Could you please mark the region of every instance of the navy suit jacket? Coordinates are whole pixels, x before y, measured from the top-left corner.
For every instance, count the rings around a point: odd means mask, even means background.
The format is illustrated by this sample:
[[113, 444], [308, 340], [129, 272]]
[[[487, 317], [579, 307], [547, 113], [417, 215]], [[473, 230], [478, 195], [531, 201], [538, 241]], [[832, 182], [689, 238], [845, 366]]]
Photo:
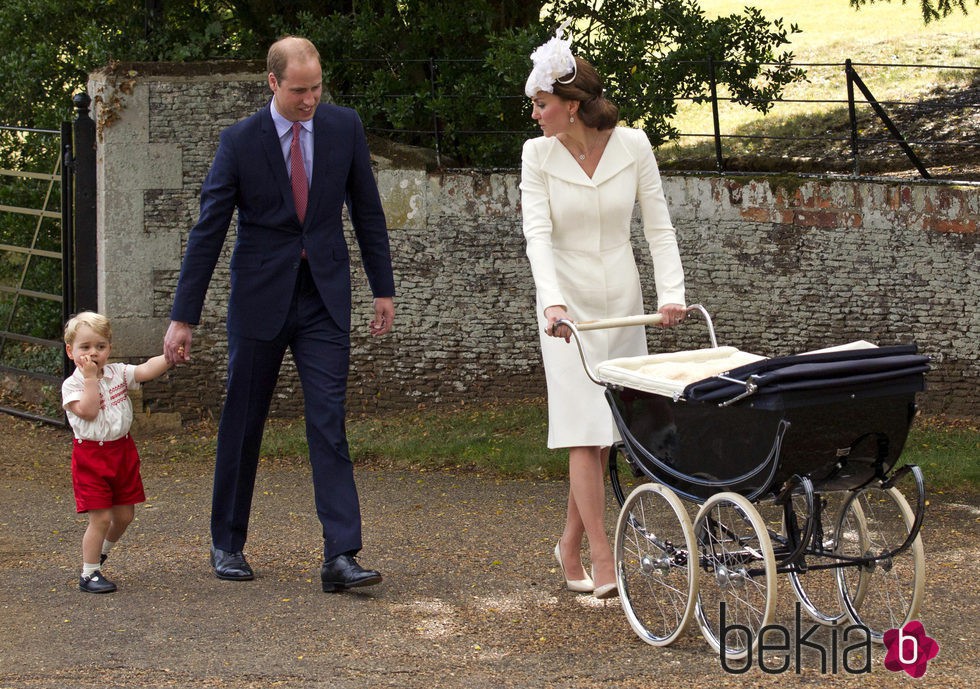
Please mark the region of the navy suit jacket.
[[394, 286], [386, 222], [372, 169], [363, 125], [354, 110], [321, 103], [313, 118], [314, 147], [311, 185], [305, 221], [300, 223], [295, 210], [287, 168], [269, 106], [223, 131], [215, 157], [202, 188], [200, 218], [189, 234], [170, 319], [198, 325], [205, 296], [234, 212], [237, 207], [237, 237], [230, 265], [231, 281], [227, 321], [228, 333], [268, 341], [279, 333], [287, 316], [300, 264], [301, 251], [305, 249], [316, 286], [332, 318], [345, 332], [350, 330], [351, 290], [349, 253], [343, 230], [342, 209], [347, 206], [373, 297], [394, 297]]

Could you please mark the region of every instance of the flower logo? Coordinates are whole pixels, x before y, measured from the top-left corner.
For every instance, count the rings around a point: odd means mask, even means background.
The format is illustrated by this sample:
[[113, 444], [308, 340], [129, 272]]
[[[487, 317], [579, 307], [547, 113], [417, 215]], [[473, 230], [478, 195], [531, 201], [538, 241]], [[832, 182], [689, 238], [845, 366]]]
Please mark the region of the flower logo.
[[927, 635], [922, 624], [917, 620], [912, 620], [900, 629], [890, 629], [884, 632], [883, 641], [887, 651], [884, 663], [885, 668], [894, 672], [903, 670], [913, 678], [922, 677], [926, 672], [928, 661], [938, 656], [940, 646], [938, 642]]

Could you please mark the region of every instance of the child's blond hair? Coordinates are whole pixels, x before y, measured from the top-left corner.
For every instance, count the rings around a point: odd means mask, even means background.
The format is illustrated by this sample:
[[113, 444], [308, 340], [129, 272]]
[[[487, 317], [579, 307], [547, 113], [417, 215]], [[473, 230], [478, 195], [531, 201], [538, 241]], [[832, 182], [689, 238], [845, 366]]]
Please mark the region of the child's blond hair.
[[85, 311], [77, 314], [70, 319], [66, 324], [64, 332], [64, 340], [67, 345], [73, 344], [78, 328], [83, 325], [88, 327], [111, 343], [112, 339], [112, 334], [110, 324], [108, 318], [98, 313], [90, 311]]

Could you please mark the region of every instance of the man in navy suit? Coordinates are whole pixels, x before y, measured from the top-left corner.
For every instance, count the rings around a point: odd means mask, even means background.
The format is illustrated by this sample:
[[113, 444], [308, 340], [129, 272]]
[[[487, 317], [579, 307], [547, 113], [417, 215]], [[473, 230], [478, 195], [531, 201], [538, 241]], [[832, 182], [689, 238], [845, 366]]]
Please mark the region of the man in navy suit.
[[263, 429], [286, 348], [292, 351], [304, 393], [306, 426], [317, 513], [323, 527], [324, 555], [321, 577], [324, 592], [380, 583], [380, 572], [362, 568], [354, 557], [362, 547], [359, 503], [345, 433], [345, 402], [350, 350], [351, 298], [349, 254], [343, 231], [342, 210], [346, 204], [374, 299], [374, 317], [369, 326], [374, 337], [390, 332], [394, 316], [394, 284], [386, 223], [371, 165], [364, 129], [354, 110], [321, 103], [322, 77], [319, 53], [309, 40], [290, 36], [273, 43], [268, 54], [268, 82], [273, 95], [269, 106], [223, 131], [214, 160], [202, 187], [200, 217], [189, 235], [163, 348], [168, 361], [179, 364], [190, 360], [192, 327], [199, 323], [206, 293], [233, 215], [237, 208], [237, 237], [230, 265], [231, 283], [227, 317], [228, 349], [227, 393], [219, 427], [211, 519], [211, 564], [218, 579], [251, 580], [255, 574], [243, 555]]

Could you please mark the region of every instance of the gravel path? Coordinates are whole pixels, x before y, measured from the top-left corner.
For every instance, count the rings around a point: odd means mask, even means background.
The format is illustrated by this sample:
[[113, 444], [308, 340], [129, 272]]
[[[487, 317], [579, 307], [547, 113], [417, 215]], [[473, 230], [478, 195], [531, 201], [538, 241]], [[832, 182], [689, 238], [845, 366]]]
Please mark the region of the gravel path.
[[[977, 496], [932, 495], [923, 533], [928, 561], [926, 596], [920, 619], [942, 649], [921, 680], [884, 669], [882, 648], [874, 647], [871, 675], [822, 674], [815, 658], [804, 655], [800, 671], [771, 676], [754, 667], [744, 675], [727, 674], [695, 630], [667, 649], [648, 647], [633, 634], [617, 600], [604, 603], [564, 591], [551, 552], [563, 518], [565, 486], [562, 482], [506, 480], [472, 473], [390, 471], [367, 467], [358, 468], [366, 540], [361, 562], [386, 574], [385, 583], [361, 593], [323, 594], [317, 584], [319, 549], [308, 469], [303, 461], [266, 461], [260, 469], [247, 554], [259, 577], [253, 582], [221, 582], [211, 575], [207, 561], [210, 467], [207, 449], [194, 458], [172, 453], [172, 438], [140, 439], [148, 501], [137, 509], [137, 519], [106, 565], [106, 574], [120, 585], [117, 593], [95, 597], [77, 591], [78, 552], [85, 521], [73, 513], [66, 432], [0, 415], [3, 449], [0, 458], [0, 610], [7, 632], [0, 637], [0, 689], [136, 687], [332, 688], [391, 687], [544, 688], [687, 686], [691, 687], [852, 686], [980, 687], [974, 642], [980, 635], [980, 588], [976, 571], [979, 548]], [[788, 582], [781, 578], [778, 624], [792, 625], [794, 600]], [[610, 504], [610, 529], [617, 508]]]

